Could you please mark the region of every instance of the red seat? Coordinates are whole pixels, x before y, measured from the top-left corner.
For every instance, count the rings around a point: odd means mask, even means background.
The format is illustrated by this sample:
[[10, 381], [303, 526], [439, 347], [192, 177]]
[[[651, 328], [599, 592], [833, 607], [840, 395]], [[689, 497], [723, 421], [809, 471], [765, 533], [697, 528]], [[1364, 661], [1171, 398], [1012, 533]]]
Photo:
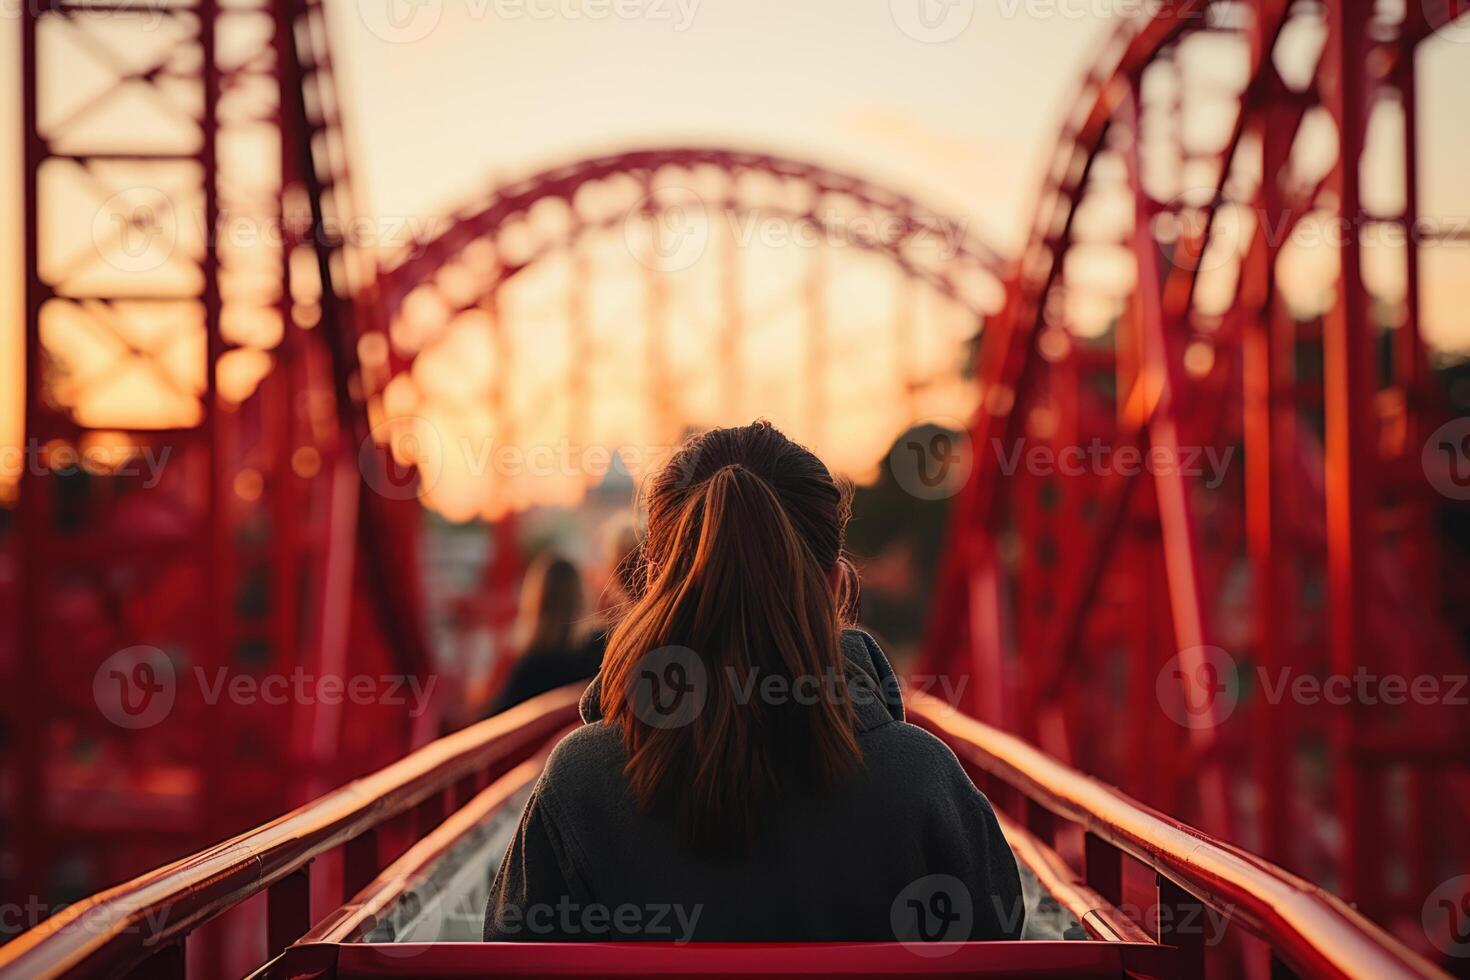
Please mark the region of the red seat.
[[946, 976], [1020, 977], [1117, 977], [1129, 972], [1153, 974], [1167, 952], [1156, 945], [1089, 941], [1052, 941], [1044, 942], [740, 944], [600, 943], [574, 944], [488, 943], [327, 944], [294, 947], [267, 976], [358, 978], [396, 977], [573, 976], [585, 978], [751, 976], [769, 978], [835, 975], [871, 977]]

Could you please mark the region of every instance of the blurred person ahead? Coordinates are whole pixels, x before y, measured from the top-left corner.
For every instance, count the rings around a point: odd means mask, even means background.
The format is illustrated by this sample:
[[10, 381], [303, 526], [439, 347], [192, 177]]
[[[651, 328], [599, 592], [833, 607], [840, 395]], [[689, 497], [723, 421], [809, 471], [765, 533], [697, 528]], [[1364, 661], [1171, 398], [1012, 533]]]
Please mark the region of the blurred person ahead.
[[572, 562], [554, 553], [543, 553], [533, 562], [526, 575], [522, 589], [519, 630], [522, 652], [512, 669], [504, 687], [492, 702], [487, 714], [497, 714], [537, 695], [574, 682], [590, 680], [597, 672], [601, 657], [601, 645], [590, 641], [585, 628], [586, 610], [585, 592], [581, 574]]

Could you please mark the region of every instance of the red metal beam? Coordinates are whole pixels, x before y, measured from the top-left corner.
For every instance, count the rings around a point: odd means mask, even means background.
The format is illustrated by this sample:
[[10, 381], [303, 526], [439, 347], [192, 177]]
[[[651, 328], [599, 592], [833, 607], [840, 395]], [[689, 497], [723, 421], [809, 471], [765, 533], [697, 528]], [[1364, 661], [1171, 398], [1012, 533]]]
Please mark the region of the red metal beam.
[[[1376, 548], [1370, 523], [1374, 497], [1377, 431], [1375, 359], [1361, 259], [1360, 163], [1366, 126], [1367, 88], [1363, 51], [1368, 5], [1362, 0], [1326, 0], [1327, 34], [1320, 70], [1323, 100], [1336, 125], [1340, 153], [1327, 183], [1338, 200], [1338, 215], [1346, 229], [1338, 252], [1340, 269], [1335, 300], [1323, 326], [1324, 388], [1326, 419], [1326, 507], [1330, 661], [1334, 672], [1348, 677], [1361, 665], [1368, 666], [1369, 611], [1373, 600], [1368, 568]], [[1352, 757], [1362, 707], [1353, 703], [1334, 715], [1332, 747], [1336, 815], [1342, 826], [1339, 893], [1353, 901], [1373, 901], [1380, 897], [1379, 886], [1370, 880], [1372, 842], [1378, 839], [1370, 823], [1371, 789]]]

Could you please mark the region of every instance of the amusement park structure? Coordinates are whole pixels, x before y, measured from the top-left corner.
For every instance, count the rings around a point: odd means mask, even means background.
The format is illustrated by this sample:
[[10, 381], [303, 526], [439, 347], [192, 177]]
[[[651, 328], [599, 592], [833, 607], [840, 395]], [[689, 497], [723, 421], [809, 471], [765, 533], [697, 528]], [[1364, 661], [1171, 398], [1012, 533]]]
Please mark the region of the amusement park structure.
[[[1449, 458], [1424, 445], [1448, 414], [1419, 335], [1419, 251], [1442, 243], [1417, 209], [1416, 50], [1455, 11], [1426, 4], [1392, 16], [1372, 4], [1175, 4], [1154, 19], [1124, 22], [1084, 83], [1045, 180], [1040, 210], [1002, 315], [990, 321], [979, 351], [980, 407], [971, 437], [981, 461], [958, 501], [930, 633], [931, 664], [950, 671], [967, 658], [978, 676], [1005, 680], [977, 687], [967, 708], [1183, 817], [1325, 883], [1383, 920], [1413, 911], [1435, 883], [1470, 860], [1453, 830], [1468, 811], [1466, 712], [1453, 705], [1282, 698], [1272, 678], [1451, 677], [1464, 672], [1463, 554], [1436, 546], [1437, 513], [1452, 504], [1433, 488]], [[1338, 228], [1337, 273], [1326, 302], [1306, 314], [1292, 300], [1284, 256], [1303, 223]], [[1028, 444], [1094, 446], [1168, 464], [1007, 475], [991, 450]], [[1103, 345], [1077, 342], [1069, 318], [1100, 291], [1118, 314]], [[1372, 212], [1363, 204], [1364, 159], [1390, 160], [1395, 208]], [[1394, 241], [1397, 292], [1365, 286], [1365, 245]], [[1127, 255], [1125, 275], [1102, 280], [1083, 271], [1085, 256], [1110, 248]], [[1211, 486], [1187, 471], [1213, 453], [1239, 452], [1240, 463]], [[1186, 138], [1190, 121], [1213, 112], [1231, 123], [1210, 146]], [[1336, 149], [1328, 167], [1304, 154], [1309, 127], [1326, 128]], [[1228, 86], [1204, 63], [1224, 45], [1234, 54]]]
[[[1417, 208], [1416, 54], [1465, 4], [1174, 0], [1119, 24], [1091, 67], [1061, 130], [1024, 252], [1007, 262], [944, 215], [869, 181], [772, 155], [709, 147], [647, 149], [578, 161], [494, 189], [434, 234], [389, 255], [361, 239], [324, 0], [203, 0], [158, 6], [38, 0], [22, 25], [26, 292], [26, 465], [0, 546], [21, 571], [0, 598], [17, 631], [4, 652], [5, 889], [44, 911], [158, 867], [54, 916], [0, 950], [0, 969], [223, 973], [292, 950], [344, 975], [388, 969], [364, 940], [470, 825], [507, 807], [575, 713], [565, 690], [439, 741], [434, 712], [408, 715], [399, 702], [249, 697], [221, 705], [210, 677], [391, 675], [427, 685], [436, 673], [418, 567], [422, 517], [413, 415], [433, 393], [416, 388], [415, 363], [456, 316], [473, 313], [502, 331], [501, 288], [556, 255], [578, 270], [597, 258], [583, 243], [611, 231], [653, 250], [641, 268], [644, 415], [658, 440], [742, 411], [759, 414], [733, 352], [749, 327], [739, 256], [724, 242], [713, 258], [718, 409], [682, 401], [670, 366], [669, 265], [651, 229], [696, 198], [716, 215], [756, 211], [837, 234], [974, 328], [976, 412], [967, 432], [969, 475], [954, 498], [919, 673], [968, 679], [956, 713], [919, 695], [914, 718], [946, 739], [998, 806], [1018, 855], [1097, 942], [1038, 945], [1034, 967], [1191, 976], [1206, 965], [1344, 975], [1419, 974], [1448, 947], [1420, 912], [1439, 883], [1470, 872], [1470, 714], [1453, 702], [1282, 697], [1299, 678], [1457, 677], [1468, 673], [1465, 557], [1439, 534], [1454, 458], [1426, 445], [1450, 416], [1419, 335], [1419, 251], [1447, 243]], [[556, 397], [569, 439], [591, 430], [595, 358], [587, 277], [572, 274], [562, 298], [571, 354]], [[811, 439], [824, 430], [830, 268], [812, 258], [796, 292]], [[1241, 939], [1218, 949], [1121, 911], [1142, 886], [1156, 905], [1233, 911]], [[512, 492], [496, 501], [485, 627], [503, 632], [517, 575]], [[1312, 223], [1342, 229], [1320, 302], [1303, 301], [1286, 272], [1296, 231]], [[499, 442], [515, 443], [517, 414], [503, 397], [518, 362], [506, 346], [479, 406]], [[1365, 244], [1386, 242], [1395, 290], [1364, 274]], [[411, 962], [423, 972], [485, 969], [450, 948]], [[907, 393], [936, 381], [899, 361], [888, 380]], [[713, 964], [649, 955], [648, 972], [707, 969]], [[1396, 191], [1364, 194], [1370, 158]], [[902, 303], [892, 312], [896, 351], [913, 324]], [[1195, 464], [1223, 460], [1210, 481]]]

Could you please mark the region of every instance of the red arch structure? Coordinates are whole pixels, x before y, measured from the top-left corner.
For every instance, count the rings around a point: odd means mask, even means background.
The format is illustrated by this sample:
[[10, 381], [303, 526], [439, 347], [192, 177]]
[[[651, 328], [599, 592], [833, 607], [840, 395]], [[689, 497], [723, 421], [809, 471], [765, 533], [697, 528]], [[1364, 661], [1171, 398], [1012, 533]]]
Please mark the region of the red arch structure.
[[[963, 222], [929, 210], [909, 197], [854, 176], [836, 173], [817, 165], [771, 155], [708, 147], [674, 147], [633, 151], [589, 159], [547, 170], [495, 189], [487, 199], [465, 208], [450, 226], [428, 241], [411, 243], [403, 260], [391, 264], [382, 277], [380, 309], [387, 320], [395, 315], [409, 292], [427, 281], [474, 242], [484, 239], [495, 245], [515, 223], [525, 221], [542, 201], [559, 201], [565, 208], [562, 220], [537, 239], [489, 261], [491, 275], [482, 290], [461, 305], [482, 301], [487, 293], [547, 252], [565, 248], [589, 228], [624, 225], [637, 215], [687, 203], [692, 195], [703, 207], [734, 212], [758, 209], [787, 220], [820, 224], [824, 233], [848, 244], [886, 254], [904, 270], [981, 317], [994, 310], [994, 296], [985, 293], [1010, 275], [1007, 261], [968, 233]], [[622, 180], [637, 196], [630, 209], [620, 200], [586, 203], [587, 189]], [[754, 177], [779, 185], [780, 196], [764, 202], [743, 186]], [[957, 245], [941, 253], [930, 244], [937, 238]], [[700, 171], [718, 174], [719, 185], [709, 186]], [[856, 220], [862, 216], [873, 220], [867, 227]], [[793, 206], [793, 197], [806, 206]]]
[[[389, 262], [381, 284], [381, 312], [391, 320], [409, 291], [428, 280], [473, 242], [488, 238], [493, 244], [544, 201], [560, 201], [566, 209], [561, 222], [536, 242], [519, 242], [496, 257], [487, 288], [493, 288], [548, 251], [564, 248], [589, 228], [627, 223], [630, 213], [686, 203], [691, 195], [711, 210], [757, 209], [789, 219], [823, 224], [823, 230], [849, 244], [886, 254], [911, 274], [981, 316], [993, 308], [985, 299], [986, 279], [1005, 279], [1009, 264], [952, 217], [941, 215], [897, 191], [799, 160], [716, 147], [664, 147], [618, 153], [558, 166], [494, 189], [487, 199], [462, 209], [452, 224], [433, 238], [408, 245], [400, 262]], [[634, 210], [617, 201], [587, 202], [588, 189], [623, 180], [637, 193]], [[775, 182], [786, 199], [763, 201], [743, 186], [751, 177]], [[936, 237], [958, 244], [941, 255], [925, 241]], [[701, 169], [718, 173], [721, 184], [710, 187], [701, 177]], [[893, 220], [863, 227], [856, 216]]]
[[[1432, 968], [1362, 912], [1425, 952], [1445, 951], [1450, 920], [1429, 915], [1436, 884], [1466, 870], [1465, 714], [1444, 703], [1370, 712], [1362, 698], [1311, 707], [1268, 697], [1259, 679], [1464, 674], [1452, 559], [1431, 548], [1443, 459], [1424, 447], [1443, 419], [1418, 334], [1418, 253], [1437, 242], [1417, 214], [1414, 60], [1421, 43], [1465, 12], [1463, 3], [1386, 6], [1181, 1], [1121, 24], [1088, 75], [1057, 147], [1027, 251], [1009, 266], [944, 218], [870, 184], [798, 162], [718, 149], [650, 150], [580, 162], [501, 189], [381, 272], [354, 228], [350, 175], [322, 8], [315, 0], [162, 7], [155, 51], [129, 32], [130, 10], [48, 0], [23, 17], [27, 296], [27, 437], [35, 446], [4, 548], [27, 572], [6, 595], [20, 632], [8, 650], [5, 765], [16, 798], [39, 801], [44, 822], [11, 812], [19, 896], [65, 894], [58, 865], [112, 881], [125, 874], [93, 845], [100, 774], [120, 773], [151, 791], [129, 826], [107, 828], [153, 862], [228, 835], [360, 774], [372, 775], [252, 830], [80, 902], [0, 950], [4, 972], [226, 972], [242, 960], [227, 938], [261, 932], [246, 952], [275, 972], [378, 976], [397, 951], [375, 943], [394, 903], [421, 902], [433, 865], [470, 826], [506, 808], [572, 714], [568, 691], [425, 746], [426, 727], [365, 706], [238, 704], [216, 711], [192, 673], [375, 672], [433, 676], [413, 574], [417, 487], [373, 431], [390, 383], [410, 366], [416, 348], [394, 337], [394, 321], [425, 289], [455, 309], [492, 301], [499, 284], [588, 234], [689, 206], [681, 187], [717, 214], [772, 208], [794, 223], [822, 226], [831, 212], [884, 217], [895, 234], [852, 238], [980, 320], [973, 476], [955, 500], [924, 670], [972, 678], [961, 715], [918, 695], [914, 716], [950, 743], [1001, 811], [1018, 854], [1094, 940], [1018, 951], [972, 948], [938, 961], [895, 948], [806, 950], [805, 965], [941, 972], [1055, 970], [1171, 975], [1272, 966], [1311, 975], [1426, 975]], [[1348, 228], [1327, 304], [1305, 309], [1282, 272], [1294, 230], [1316, 220]], [[533, 962], [442, 947], [408, 963], [416, 972], [603, 968], [604, 950], [537, 951]], [[1364, 152], [1385, 142], [1374, 121], [1387, 114], [1401, 194], [1394, 214], [1370, 213], [1361, 194]], [[47, 58], [71, 51], [112, 69], [117, 84], [62, 101], [42, 90]], [[98, 125], [115, 90], [181, 91], [147, 132]], [[1401, 290], [1366, 287], [1363, 240], [1384, 227], [1411, 233], [1396, 254]], [[753, 968], [737, 954], [653, 952], [617, 967], [655, 973]], [[136, 728], [153, 703], [110, 693], [117, 677], [155, 689], [170, 670], [172, 709]], [[1229, 942], [1212, 950], [1178, 923], [1207, 909], [1232, 915]], [[97, 395], [116, 376], [152, 386], [145, 417]], [[233, 154], [264, 131], [275, 156], [263, 175]], [[948, 234], [962, 246], [938, 262], [914, 246], [922, 232]], [[1181, 463], [1235, 451], [1213, 487]], [[96, 198], [98, 222], [48, 204], [85, 191]], [[808, 291], [811, 363], [821, 365], [822, 315]], [[279, 233], [242, 241], [223, 232], [239, 216]], [[482, 262], [468, 293], [441, 274], [466, 260]], [[780, 206], [750, 195], [761, 182], [797, 189]], [[1212, 50], [1240, 70], [1199, 83]], [[1301, 147], [1326, 141], [1335, 162], [1314, 170]], [[591, 191], [630, 195], [635, 207], [599, 205]], [[514, 579], [513, 557], [503, 548], [494, 585]], [[1202, 117], [1223, 121], [1211, 136], [1187, 126]]]
[[[649, 423], [643, 437], [673, 440], [681, 431], [771, 411], [752, 398], [751, 356], [741, 348], [753, 315], [749, 253], [774, 226], [784, 232], [781, 241], [813, 244], [789, 252], [798, 271], [790, 291], [758, 302], [799, 311], [793, 346], [805, 395], [801, 420], [808, 438], [820, 441], [840, 368], [832, 355], [843, 348], [842, 319], [829, 309], [840, 297], [838, 251], [881, 256], [894, 278], [890, 328], [878, 337], [892, 349], [886, 369], [900, 405], [912, 415], [923, 392], [942, 379], [913, 355], [921, 334], [915, 304], [922, 289], [961, 330], [947, 374], [957, 376], [966, 361], [962, 343], [980, 332], [985, 317], [1001, 309], [1009, 267], [959, 222], [864, 180], [799, 161], [717, 148], [663, 148], [628, 152], [569, 163], [494, 189], [488, 197], [466, 207], [432, 238], [408, 243], [379, 275], [374, 327], [362, 339], [365, 384], [374, 400], [407, 374], [417, 357], [443, 341], [471, 313], [493, 338], [494, 364], [481, 404], [457, 404], [454, 411], [480, 410], [499, 443], [516, 443], [519, 430], [509, 391], [519, 369], [516, 346], [505, 336], [515, 314], [501, 302], [502, 288], [560, 258], [568, 272], [550, 306], [565, 316], [565, 334], [554, 334], [570, 349], [563, 379], [566, 436], [575, 444], [590, 438], [589, 407], [600, 343], [640, 350], [646, 362], [646, 376], [634, 385]], [[598, 249], [612, 239], [625, 267], [607, 271], [638, 284], [637, 330], [599, 338], [593, 321], [598, 269], [611, 264]], [[693, 406], [680, 390], [691, 365], [674, 366], [668, 352], [671, 338], [697, 331], [710, 332], [714, 361], [699, 372], [717, 377], [717, 398]], [[675, 288], [687, 272], [700, 272], [714, 295], [700, 307], [705, 324], [676, 323]], [[434, 396], [425, 390], [411, 400], [415, 406]], [[386, 399], [382, 415], [394, 417]]]

